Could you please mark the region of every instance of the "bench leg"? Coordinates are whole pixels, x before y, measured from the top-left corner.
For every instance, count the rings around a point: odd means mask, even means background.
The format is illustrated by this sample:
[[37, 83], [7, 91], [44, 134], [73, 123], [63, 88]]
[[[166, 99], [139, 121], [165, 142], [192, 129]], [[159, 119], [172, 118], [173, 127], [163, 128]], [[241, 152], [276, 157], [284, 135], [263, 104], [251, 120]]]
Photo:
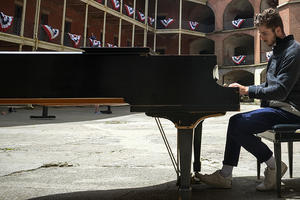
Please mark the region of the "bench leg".
[[[260, 172], [261, 168], [261, 164], [257, 159], [257, 179], [260, 180]], [[261, 139], [259, 136], [258, 138], [261, 140]]]
[[281, 143], [279, 142], [274, 142], [274, 151], [276, 163], [276, 181], [277, 195], [279, 199], [281, 196]]
[[289, 165], [290, 178], [292, 178], [293, 174], [293, 142], [288, 142], [288, 151]]
[[257, 179], [260, 180], [260, 173], [261, 165], [259, 161], [257, 159]]

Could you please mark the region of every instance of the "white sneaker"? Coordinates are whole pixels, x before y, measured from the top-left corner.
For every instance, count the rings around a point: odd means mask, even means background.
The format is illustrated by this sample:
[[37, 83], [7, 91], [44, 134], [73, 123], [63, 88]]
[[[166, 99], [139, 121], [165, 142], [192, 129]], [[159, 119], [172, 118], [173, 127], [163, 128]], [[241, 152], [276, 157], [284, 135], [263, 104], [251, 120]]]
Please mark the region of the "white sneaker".
[[202, 182], [215, 188], [221, 188], [228, 189], [232, 188], [232, 176], [227, 177], [223, 177], [220, 172], [222, 171], [220, 170], [218, 170], [212, 174], [208, 175], [206, 174], [204, 175], [200, 174], [196, 174], [197, 178], [199, 178], [201, 182]]
[[[272, 190], [276, 189], [276, 169], [271, 169], [268, 167], [267, 167], [264, 172], [265, 178], [263, 182], [256, 187], [257, 190], [262, 191]], [[287, 165], [283, 162], [281, 162], [281, 177], [283, 177], [287, 170]]]

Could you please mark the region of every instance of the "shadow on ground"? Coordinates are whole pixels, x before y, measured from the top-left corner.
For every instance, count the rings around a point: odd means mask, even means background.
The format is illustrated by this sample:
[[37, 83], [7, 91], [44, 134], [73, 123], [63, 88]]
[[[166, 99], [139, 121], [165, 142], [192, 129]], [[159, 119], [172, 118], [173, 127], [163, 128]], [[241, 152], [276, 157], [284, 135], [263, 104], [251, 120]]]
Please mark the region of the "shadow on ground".
[[[109, 190], [87, 191], [52, 195], [34, 198], [29, 200], [99, 200], [97, 199], [106, 200], [173, 200], [177, 200], [179, 195], [174, 181], [162, 184], [148, 187], [123, 189]], [[255, 187], [258, 183], [255, 177], [238, 177], [233, 180], [233, 189], [213, 189], [203, 184], [193, 185], [192, 196], [191, 200], [228, 200], [236, 200], [245, 199], [266, 200], [277, 199], [276, 191], [262, 192], [255, 191]], [[282, 191], [282, 199], [300, 199], [300, 179], [288, 179], [284, 181], [284, 185]]]
[[[130, 106], [127, 105], [123, 106], [111, 106], [112, 114], [105, 114], [101, 113], [99, 114], [95, 114], [94, 111], [95, 110], [94, 106], [83, 106], [51, 107], [48, 108], [48, 114], [57, 117], [54, 119], [31, 119], [30, 116], [42, 116], [42, 106], [36, 106], [32, 109], [26, 108], [16, 108], [15, 111], [17, 112], [7, 112], [7, 107], [0, 107], [0, 111], [5, 111], [6, 115], [0, 115], [0, 127], [20, 126], [27, 125], [47, 124], [56, 123], [75, 122], [96, 120], [122, 116], [133, 114], [135, 114], [130, 112]], [[104, 111], [107, 110], [107, 106], [101, 106], [100, 110]]]

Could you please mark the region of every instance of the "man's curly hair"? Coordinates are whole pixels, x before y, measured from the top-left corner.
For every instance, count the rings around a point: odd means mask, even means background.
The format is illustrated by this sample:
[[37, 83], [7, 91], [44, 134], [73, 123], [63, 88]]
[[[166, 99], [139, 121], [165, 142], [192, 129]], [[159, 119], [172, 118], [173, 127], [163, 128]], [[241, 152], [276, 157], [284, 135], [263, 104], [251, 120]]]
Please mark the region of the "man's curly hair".
[[280, 27], [284, 32], [283, 24], [282, 20], [277, 9], [271, 8], [267, 8], [269, 9], [266, 9], [262, 12], [258, 14], [256, 14], [254, 21], [254, 25], [257, 27], [263, 25], [267, 27], [268, 28], [272, 28], [273, 32], [274, 31], [276, 27]]

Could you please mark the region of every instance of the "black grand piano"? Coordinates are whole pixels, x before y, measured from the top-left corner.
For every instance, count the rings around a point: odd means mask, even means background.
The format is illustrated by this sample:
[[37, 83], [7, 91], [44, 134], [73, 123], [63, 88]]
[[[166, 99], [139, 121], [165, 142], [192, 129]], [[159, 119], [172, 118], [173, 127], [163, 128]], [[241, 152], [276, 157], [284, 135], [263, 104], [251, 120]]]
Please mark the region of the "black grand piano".
[[191, 189], [191, 172], [192, 148], [194, 140], [194, 172], [200, 172], [200, 155], [202, 124], [204, 118], [222, 115], [227, 111], [238, 111], [240, 107], [238, 90], [234, 88], [228, 88], [218, 85], [213, 76], [213, 70], [216, 64], [216, 55], [188, 55], [184, 56], [172, 55], [154, 55], [149, 48], [87, 48], [82, 53], [70, 52], [0, 52], [1, 69], [0, 88], [0, 105], [35, 104], [50, 106], [55, 105], [80, 105], [103, 104], [110, 105], [122, 103], [128, 103], [132, 112], [143, 112], [152, 117], [169, 119], [174, 123], [177, 129], [177, 151], [178, 185], [183, 199], [189, 198]]

